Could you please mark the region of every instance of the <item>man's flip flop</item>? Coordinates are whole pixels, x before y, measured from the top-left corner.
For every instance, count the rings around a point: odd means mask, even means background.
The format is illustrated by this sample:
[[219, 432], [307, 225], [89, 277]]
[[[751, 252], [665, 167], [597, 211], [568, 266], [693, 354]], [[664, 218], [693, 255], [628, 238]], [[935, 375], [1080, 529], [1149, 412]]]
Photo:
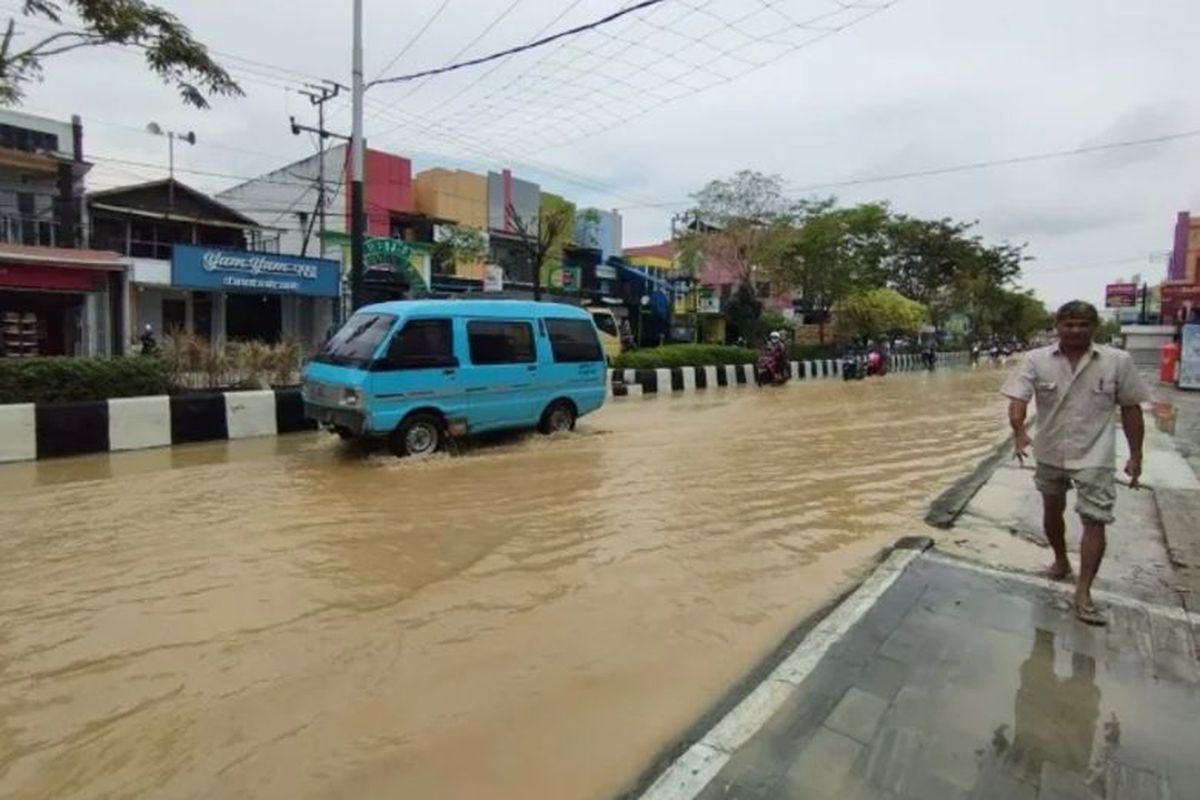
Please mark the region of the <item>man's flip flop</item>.
[[1075, 617], [1086, 624], [1094, 626], [1107, 626], [1107, 620], [1099, 611], [1095, 606], [1084, 606], [1076, 603], [1074, 606]]
[[1074, 579], [1073, 571], [1069, 570], [1064, 573], [1059, 574], [1055, 574], [1052, 568], [1045, 568], [1039, 571], [1039, 576], [1052, 581], [1061, 582], [1072, 582]]

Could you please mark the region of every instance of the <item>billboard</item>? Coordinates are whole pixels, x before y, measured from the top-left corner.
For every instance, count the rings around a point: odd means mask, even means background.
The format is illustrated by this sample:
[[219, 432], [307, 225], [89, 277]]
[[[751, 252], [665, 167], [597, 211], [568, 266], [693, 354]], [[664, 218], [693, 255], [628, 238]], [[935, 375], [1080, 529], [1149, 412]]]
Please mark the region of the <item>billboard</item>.
[[1183, 326], [1182, 333], [1178, 377], [1178, 384], [1179, 388], [1200, 389], [1200, 324], [1189, 324]]
[[181, 288], [224, 291], [242, 291], [336, 297], [339, 293], [340, 265], [335, 261], [272, 253], [178, 244], [173, 246], [171, 266], [172, 286]]
[[1180, 313], [1193, 309], [1200, 308], [1200, 284], [1178, 284], [1164, 283], [1161, 287], [1162, 316], [1165, 322], [1174, 321], [1178, 317], [1188, 315]]
[[1105, 306], [1109, 308], [1122, 308], [1137, 305], [1138, 287], [1137, 283], [1115, 283], [1106, 285], [1105, 295], [1106, 297]]

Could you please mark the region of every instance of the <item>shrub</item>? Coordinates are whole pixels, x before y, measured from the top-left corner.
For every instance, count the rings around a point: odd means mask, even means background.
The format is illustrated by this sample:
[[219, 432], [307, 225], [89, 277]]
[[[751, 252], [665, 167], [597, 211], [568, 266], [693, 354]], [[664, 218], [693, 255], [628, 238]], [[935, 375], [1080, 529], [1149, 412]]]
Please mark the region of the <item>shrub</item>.
[[641, 369], [664, 368], [683, 366], [709, 366], [731, 364], [753, 363], [758, 355], [757, 351], [751, 349], [720, 345], [694, 344], [676, 344], [626, 352], [619, 356], [614, 366], [623, 369]]
[[24, 359], [0, 359], [0, 404], [9, 403], [92, 401], [120, 397], [160, 395], [167, 394], [170, 384], [168, 373], [163, 362], [154, 357], [105, 358], [100, 357], [47, 357]]

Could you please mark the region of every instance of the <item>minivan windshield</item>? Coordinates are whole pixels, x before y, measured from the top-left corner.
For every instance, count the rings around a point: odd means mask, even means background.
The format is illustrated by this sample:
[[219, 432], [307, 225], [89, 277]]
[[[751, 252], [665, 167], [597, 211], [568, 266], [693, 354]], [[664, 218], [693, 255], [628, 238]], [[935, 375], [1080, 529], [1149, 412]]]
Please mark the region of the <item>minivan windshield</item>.
[[344, 366], [365, 367], [371, 360], [378, 348], [396, 321], [396, 316], [382, 313], [355, 313], [345, 324], [326, 344], [314, 359], [318, 362]]

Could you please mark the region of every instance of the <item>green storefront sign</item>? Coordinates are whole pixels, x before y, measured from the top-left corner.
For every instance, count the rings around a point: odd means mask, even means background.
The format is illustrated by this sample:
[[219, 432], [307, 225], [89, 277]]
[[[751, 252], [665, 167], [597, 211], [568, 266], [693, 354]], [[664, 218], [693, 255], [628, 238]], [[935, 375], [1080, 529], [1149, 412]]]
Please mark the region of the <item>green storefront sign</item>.
[[368, 238], [364, 243], [364, 266], [366, 270], [389, 270], [405, 277], [412, 290], [428, 290], [429, 286], [421, 273], [413, 264], [412, 250], [404, 240], [391, 238]]

